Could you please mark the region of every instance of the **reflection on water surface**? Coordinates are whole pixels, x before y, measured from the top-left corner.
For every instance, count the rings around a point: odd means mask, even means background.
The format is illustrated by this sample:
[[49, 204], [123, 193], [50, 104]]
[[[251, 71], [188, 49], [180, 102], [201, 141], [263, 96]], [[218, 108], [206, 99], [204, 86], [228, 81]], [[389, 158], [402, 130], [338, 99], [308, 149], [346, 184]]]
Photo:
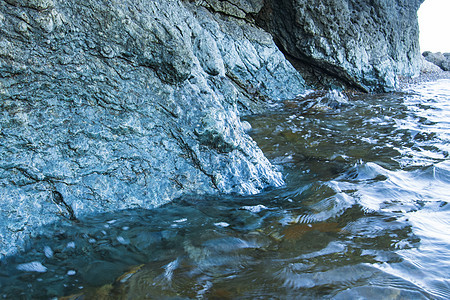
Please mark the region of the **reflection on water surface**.
[[310, 94], [293, 101], [287, 101], [270, 113], [247, 118], [253, 127], [251, 134], [272, 162], [280, 167], [285, 176], [286, 186], [251, 197], [223, 196], [191, 196], [150, 211], [137, 210], [87, 217], [75, 224], [68, 223], [56, 224], [43, 229], [42, 235], [33, 241], [28, 252], [10, 259], [0, 267], [0, 294], [5, 298], [35, 299], [66, 295], [70, 299], [184, 299], [192, 298], [229, 299], [277, 298], [288, 299], [332, 298], [337, 299], [369, 298], [404, 299], [450, 299], [450, 160], [450, 80], [442, 80], [414, 87], [414, 91], [393, 94], [345, 96], [335, 92]]

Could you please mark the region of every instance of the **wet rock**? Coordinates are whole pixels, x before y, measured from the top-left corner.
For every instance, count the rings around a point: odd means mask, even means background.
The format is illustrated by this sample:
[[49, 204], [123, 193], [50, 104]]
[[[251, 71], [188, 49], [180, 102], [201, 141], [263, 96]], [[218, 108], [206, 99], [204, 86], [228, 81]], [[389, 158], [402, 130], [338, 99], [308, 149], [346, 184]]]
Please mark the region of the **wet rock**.
[[[349, 86], [368, 91], [392, 89], [396, 84], [396, 74], [409, 75], [415, 73], [418, 48], [416, 11], [422, 0], [412, 2], [379, 0], [369, 3], [350, 0], [311, 1], [295, 0], [270, 1], [252, 0], [143, 1], [139, 0], [111, 1], [86, 0], [71, 2], [59, 0], [9, 0], [0, 2], [0, 243], [0, 257], [22, 249], [26, 239], [38, 234], [40, 226], [62, 219], [76, 221], [81, 215], [132, 208], [152, 208], [187, 194], [202, 193], [227, 193], [254, 194], [267, 187], [283, 185], [281, 174], [270, 164], [256, 144], [246, 133], [251, 127], [239, 120], [241, 115], [264, 110], [271, 101], [293, 99], [304, 91], [305, 81], [275, 44], [274, 39], [292, 62], [321, 85]], [[334, 109], [346, 106], [345, 102], [332, 95], [322, 101], [325, 107]]]
[[440, 53], [442, 52], [433, 53], [429, 51], [426, 51], [421, 55], [429, 62], [433, 63], [444, 71], [450, 71], [450, 53]]
[[[93, 0], [74, 1], [8, 0], [0, 3], [0, 257], [22, 250], [26, 240], [38, 234], [41, 226], [62, 219], [75, 220], [82, 215], [137, 207], [146, 208], [155, 207], [186, 194], [199, 193], [229, 193], [254, 194], [266, 187], [283, 185], [281, 174], [270, 164], [256, 144], [246, 133], [249, 125], [240, 121], [240, 114], [263, 109], [267, 101], [293, 98], [304, 89], [304, 81], [275, 45], [270, 35], [244, 20], [238, 22], [230, 16], [212, 13], [200, 4], [175, 0], [145, 2], [138, 0], [100, 2]], [[251, 14], [258, 10], [259, 1], [237, 1], [249, 4], [241, 10]]]
[[35, 262], [26, 263], [18, 265], [17, 268], [18, 270], [26, 272], [35, 272], [42, 273], [47, 272], [47, 268], [39, 262]]
[[6, 0], [6, 2], [12, 5], [19, 6], [36, 9], [37, 10], [44, 10], [53, 7], [54, 3], [53, 0]]
[[383, 90], [387, 91], [395, 89], [397, 82], [396, 75], [411, 76], [417, 74], [419, 70], [420, 58], [418, 38], [418, 32], [417, 11], [423, 0], [403, 1], [378, 0], [374, 1], [336, 0], [320, 1], [288, 0], [268, 0], [258, 16], [258, 24], [272, 33], [277, 43], [285, 52], [308, 81], [317, 86], [349, 86], [366, 91]]
[[[335, 111], [344, 108], [350, 107], [351, 104], [345, 94], [336, 90], [329, 91], [316, 91], [305, 96], [296, 99], [299, 103], [298, 108], [301, 112], [310, 113], [316, 112], [331, 111]], [[291, 106], [296, 104], [293, 103], [287, 102]]]

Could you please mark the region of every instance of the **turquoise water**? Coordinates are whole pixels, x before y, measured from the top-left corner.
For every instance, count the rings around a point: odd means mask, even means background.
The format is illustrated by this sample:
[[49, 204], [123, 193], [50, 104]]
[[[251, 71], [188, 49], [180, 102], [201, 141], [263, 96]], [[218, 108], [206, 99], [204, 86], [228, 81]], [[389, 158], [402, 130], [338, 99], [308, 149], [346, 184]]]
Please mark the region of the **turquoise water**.
[[313, 92], [275, 107], [272, 112], [246, 118], [252, 125], [251, 134], [268, 157], [284, 174], [286, 186], [251, 197], [227, 196], [190, 196], [153, 210], [134, 210], [83, 218], [79, 223], [63, 223], [50, 226], [29, 245], [30, 250], [6, 261], [0, 267], [0, 297], [8, 299], [44, 299], [72, 295], [72, 299], [195, 299], [450, 299], [450, 79], [416, 85], [406, 92], [378, 95]]

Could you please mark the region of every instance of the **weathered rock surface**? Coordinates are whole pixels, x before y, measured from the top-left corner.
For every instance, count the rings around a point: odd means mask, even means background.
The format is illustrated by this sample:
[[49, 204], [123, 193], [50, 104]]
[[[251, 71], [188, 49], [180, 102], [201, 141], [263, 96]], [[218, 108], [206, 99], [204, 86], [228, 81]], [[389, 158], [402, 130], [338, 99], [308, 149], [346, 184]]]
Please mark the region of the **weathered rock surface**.
[[231, 16], [242, 19], [251, 18], [260, 11], [264, 4], [264, 0], [195, 0], [196, 4], [204, 6], [213, 11], [222, 13]]
[[249, 125], [239, 119], [240, 114], [261, 110], [273, 100], [291, 99], [304, 90], [304, 80], [275, 44], [272, 37], [314, 85], [357, 87], [364, 90], [388, 90], [396, 86], [396, 75], [411, 75], [417, 70], [418, 47], [416, 11], [422, 0], [406, 1], [378, 0], [374, 1], [338, 0], [317, 1], [291, 0], [153, 0], [111, 0], [0, 0], [0, 257], [22, 249], [25, 239], [39, 233], [40, 226], [64, 218], [76, 220], [79, 215], [138, 207], [150, 208], [191, 193], [229, 193], [254, 194], [266, 187], [284, 184], [281, 175], [268, 161], [256, 144], [245, 132]]
[[435, 64], [427, 60], [423, 57], [422, 58], [421, 66], [420, 70], [421, 74], [432, 73], [439, 73], [443, 72], [443, 70]]
[[166, 1], [116, 0], [111, 1], [7, 0], [0, 3], [0, 257], [21, 249], [26, 238], [37, 234], [40, 226], [61, 218], [76, 219], [78, 215], [137, 207], [151, 208], [188, 193], [230, 193], [253, 194], [268, 186], [280, 186], [283, 182], [280, 173], [270, 164], [256, 144], [245, 132], [239, 117], [239, 111], [257, 109], [262, 100], [291, 98], [303, 90], [303, 80], [274, 44], [270, 35], [244, 21], [240, 22], [213, 15], [204, 7], [175, 0]]
[[396, 75], [411, 76], [419, 72], [420, 58], [418, 39], [418, 32], [417, 11], [423, 0], [369, 0], [314, 0], [310, 1], [300, 0], [267, 0], [258, 18], [258, 24], [273, 34], [277, 42], [297, 65], [301, 72], [310, 74], [308, 81], [318, 85], [331, 85], [356, 87], [366, 91], [391, 90], [395, 88], [397, 83]]
[[450, 71], [450, 53], [440, 53], [442, 52], [433, 53], [429, 51], [424, 51], [423, 56], [427, 61], [432, 63], [440, 68], [444, 71]]

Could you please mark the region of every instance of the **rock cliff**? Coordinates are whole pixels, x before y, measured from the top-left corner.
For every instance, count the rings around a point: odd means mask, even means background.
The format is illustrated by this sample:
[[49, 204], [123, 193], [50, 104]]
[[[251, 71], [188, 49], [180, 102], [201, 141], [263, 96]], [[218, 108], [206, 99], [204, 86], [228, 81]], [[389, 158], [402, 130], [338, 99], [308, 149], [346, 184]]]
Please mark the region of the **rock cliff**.
[[[316, 77], [368, 90], [393, 87], [395, 74], [413, 72], [416, 46], [414, 9], [419, 5], [402, 2], [373, 1], [359, 7], [347, 1], [331, 1], [315, 7], [316, 1], [208, 0], [187, 1], [175, 0], [67, 0], [0, 0], [0, 258], [22, 249], [27, 238], [37, 235], [41, 226], [62, 218], [74, 220], [86, 214], [138, 207], [151, 208], [187, 194], [198, 193], [229, 193], [254, 194], [269, 186], [283, 185], [282, 176], [269, 162], [255, 143], [245, 132], [249, 125], [240, 121], [240, 114], [260, 111], [272, 101], [292, 98], [304, 91], [305, 81], [274, 43], [272, 35], [288, 57], [314, 70]], [[397, 26], [405, 26], [407, 19], [414, 23], [401, 42], [395, 41], [394, 27], [381, 23], [398, 14]], [[375, 32], [373, 47], [363, 42]]]
[[239, 118], [239, 108], [244, 112], [256, 107], [264, 99], [291, 98], [303, 90], [303, 80], [274, 44], [270, 35], [247, 23], [231, 21], [212, 14], [203, 7], [177, 1], [95, 1], [9, 0], [0, 2], [0, 200], [0, 234], [1, 254], [5, 255], [20, 247], [26, 237], [37, 232], [39, 226], [62, 218], [74, 219], [83, 214], [138, 207], [151, 208], [188, 193], [211, 193], [215, 192], [253, 194], [268, 186], [283, 185], [282, 178], [247, 134]]
[[397, 80], [396, 75], [409, 76], [418, 74], [420, 65], [420, 56], [418, 38], [419, 31], [417, 17], [417, 11], [423, 0], [309, 0], [266, 0], [264, 7], [258, 16], [258, 24], [273, 34], [277, 43], [308, 79], [316, 85], [335, 86], [346, 86], [360, 89], [366, 91], [389, 91], [396, 88]]

